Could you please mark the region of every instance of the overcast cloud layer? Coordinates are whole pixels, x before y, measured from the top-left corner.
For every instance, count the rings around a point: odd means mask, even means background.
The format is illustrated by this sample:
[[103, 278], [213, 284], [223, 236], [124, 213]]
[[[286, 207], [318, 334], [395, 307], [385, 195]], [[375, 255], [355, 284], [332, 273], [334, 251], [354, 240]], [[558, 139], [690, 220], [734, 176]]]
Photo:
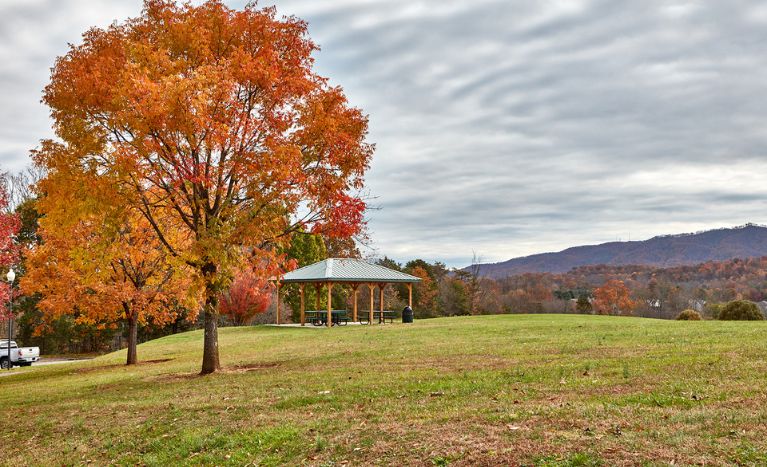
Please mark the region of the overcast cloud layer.
[[[699, 230], [767, 220], [767, 97], [767, 7], [759, 2], [634, 1], [386, 0], [332, 1], [290, 0], [276, 3], [280, 14], [294, 14], [309, 21], [311, 37], [323, 47], [316, 59], [319, 71], [344, 87], [352, 103], [370, 113], [371, 141], [378, 145], [367, 186], [381, 210], [370, 212], [370, 227], [377, 252], [403, 260], [419, 257], [464, 266], [474, 250], [489, 262], [582, 244]], [[141, 3], [136, 0], [4, 0], [0, 5], [0, 162], [4, 170], [17, 170], [28, 164], [27, 151], [51, 133], [47, 111], [38, 101], [53, 61], [89, 27], [140, 14]], [[244, 2], [230, 1], [229, 5], [240, 8]]]

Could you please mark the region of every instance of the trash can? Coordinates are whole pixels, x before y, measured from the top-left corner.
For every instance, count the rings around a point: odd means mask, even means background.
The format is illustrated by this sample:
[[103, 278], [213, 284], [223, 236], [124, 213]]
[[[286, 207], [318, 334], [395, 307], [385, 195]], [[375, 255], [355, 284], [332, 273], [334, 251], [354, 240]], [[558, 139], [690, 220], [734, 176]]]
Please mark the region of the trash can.
[[411, 307], [407, 306], [403, 309], [402, 316], [402, 322], [405, 323], [413, 323], [413, 311]]

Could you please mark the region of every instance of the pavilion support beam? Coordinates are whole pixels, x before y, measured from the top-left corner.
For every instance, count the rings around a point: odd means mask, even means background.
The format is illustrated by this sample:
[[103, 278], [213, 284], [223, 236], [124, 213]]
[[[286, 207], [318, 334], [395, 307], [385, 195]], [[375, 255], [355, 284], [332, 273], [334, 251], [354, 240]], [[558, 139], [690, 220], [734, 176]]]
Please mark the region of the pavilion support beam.
[[353, 322], [355, 323], [357, 322], [358, 314], [358, 288], [359, 284], [354, 283], [356, 284], [352, 284], [353, 294]]
[[367, 324], [372, 325], [373, 320], [374, 316], [374, 296], [375, 285], [373, 284], [368, 284], [370, 299], [369, 320]]
[[328, 281], [327, 286], [327, 326], [329, 329], [332, 325], [332, 293], [333, 283]]
[[408, 305], [412, 310], [412, 300], [413, 294], [412, 283], [409, 283], [407, 284], [408, 288]]
[[300, 320], [301, 326], [305, 326], [305, 293], [304, 288], [305, 288], [304, 284], [300, 284], [299, 286], [300, 294]]
[[380, 308], [379, 323], [384, 323], [384, 289], [386, 285], [387, 284], [379, 284], [379, 306]]
[[281, 284], [277, 281], [276, 288], [276, 324], [279, 325], [280, 323], [280, 292]]

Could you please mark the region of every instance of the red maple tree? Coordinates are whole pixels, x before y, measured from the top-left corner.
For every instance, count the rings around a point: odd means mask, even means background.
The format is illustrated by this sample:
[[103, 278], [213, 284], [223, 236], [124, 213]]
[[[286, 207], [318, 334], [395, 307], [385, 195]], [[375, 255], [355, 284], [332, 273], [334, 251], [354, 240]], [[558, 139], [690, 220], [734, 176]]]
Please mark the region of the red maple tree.
[[221, 294], [219, 301], [219, 309], [222, 314], [230, 318], [238, 326], [249, 324], [257, 314], [265, 312], [269, 308], [273, 287], [269, 282], [250, 270], [246, 269], [237, 272], [228, 291]]
[[[0, 269], [5, 270], [11, 267], [18, 261], [19, 255], [19, 247], [15, 240], [15, 236], [19, 232], [20, 224], [19, 218], [16, 214], [9, 211], [9, 204], [8, 193], [4, 182], [0, 186]], [[11, 286], [5, 280], [5, 273], [3, 273], [2, 282], [0, 285], [0, 320], [8, 319], [11, 310], [6, 305], [11, 295]]]

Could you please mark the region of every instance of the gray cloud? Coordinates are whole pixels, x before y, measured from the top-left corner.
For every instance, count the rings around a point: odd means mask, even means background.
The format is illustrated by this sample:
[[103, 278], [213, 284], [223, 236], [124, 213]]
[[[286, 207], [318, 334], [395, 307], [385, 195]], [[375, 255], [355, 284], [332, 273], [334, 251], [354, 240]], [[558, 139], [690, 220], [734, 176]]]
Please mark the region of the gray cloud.
[[[761, 47], [767, 40], [767, 10], [759, 2], [645, 1], [435, 1], [378, 0], [325, 2], [290, 0], [277, 2], [278, 12], [308, 19], [312, 36], [323, 48], [317, 55], [317, 69], [345, 88], [351, 100], [371, 115], [371, 139], [378, 147], [367, 184], [380, 210], [370, 212], [370, 225], [378, 252], [404, 260], [414, 257], [443, 260], [456, 265], [465, 263], [473, 250], [492, 261], [580, 244], [649, 236], [754, 222], [766, 222], [767, 131], [761, 123], [767, 113], [764, 91], [767, 81], [767, 59]], [[107, 26], [113, 19], [138, 14], [139, 1], [15, 1], [0, 4], [0, 109], [0, 156], [4, 167], [16, 168], [26, 163], [26, 150], [50, 133], [46, 110], [37, 103], [53, 60], [90, 25]]]

